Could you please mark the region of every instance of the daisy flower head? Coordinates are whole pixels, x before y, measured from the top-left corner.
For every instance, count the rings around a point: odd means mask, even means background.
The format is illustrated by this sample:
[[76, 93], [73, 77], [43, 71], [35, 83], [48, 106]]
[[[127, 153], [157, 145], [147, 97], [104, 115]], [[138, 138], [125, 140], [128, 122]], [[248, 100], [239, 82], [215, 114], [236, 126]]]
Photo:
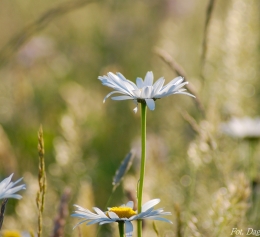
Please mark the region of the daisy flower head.
[[13, 174], [11, 174], [11, 175], [3, 180], [0, 184], [0, 199], [11, 198], [17, 199], [21, 199], [23, 197], [20, 195], [15, 193], [23, 189], [26, 189], [26, 185], [24, 184], [14, 187], [16, 184], [20, 182], [23, 178], [21, 178], [15, 182], [11, 182], [11, 181]]
[[256, 139], [260, 138], [260, 117], [254, 118], [247, 117], [241, 118], [233, 117], [232, 119], [227, 122], [221, 124], [220, 128], [222, 132], [234, 138], [243, 139]]
[[20, 233], [20, 232], [13, 230], [6, 230], [4, 231], [3, 232], [3, 237], [22, 237]]
[[[174, 79], [164, 86], [165, 79], [162, 77], [158, 79], [155, 83], [153, 83], [154, 79], [153, 73], [152, 71], [148, 71], [144, 79], [137, 77], [136, 84], [129, 80], [125, 78], [122, 74], [118, 72], [115, 74], [110, 72], [106, 75], [97, 77], [102, 83], [104, 85], [110, 87], [115, 90], [111, 92], [104, 98], [103, 102], [114, 93], [123, 94], [119, 96], [115, 96], [110, 99], [115, 100], [133, 100], [136, 105], [139, 103], [145, 103], [151, 111], [155, 109], [155, 100], [160, 99], [167, 96], [175, 94], [183, 94], [195, 97], [195, 96], [185, 91], [187, 89], [181, 88], [189, 82], [184, 82], [184, 78], [179, 76]], [[133, 111], [137, 112], [137, 106]]]
[[169, 223], [173, 223], [171, 221], [161, 216], [168, 215], [172, 214], [169, 212], [165, 212], [162, 208], [154, 210], [154, 206], [160, 202], [160, 199], [154, 199], [145, 203], [142, 207], [142, 211], [138, 214], [133, 209], [133, 202], [129, 201], [127, 204], [116, 207], [108, 208], [108, 211], [104, 212], [96, 207], [92, 207], [96, 213], [94, 213], [77, 205], [74, 205], [77, 209], [74, 214], [72, 214], [73, 217], [77, 217], [83, 219], [83, 220], [76, 224], [74, 228], [81, 224], [86, 222], [88, 226], [97, 223], [100, 225], [116, 222], [125, 222], [125, 233], [126, 237], [132, 237], [133, 231], [133, 226], [131, 222], [135, 220], [146, 219], [164, 221]]

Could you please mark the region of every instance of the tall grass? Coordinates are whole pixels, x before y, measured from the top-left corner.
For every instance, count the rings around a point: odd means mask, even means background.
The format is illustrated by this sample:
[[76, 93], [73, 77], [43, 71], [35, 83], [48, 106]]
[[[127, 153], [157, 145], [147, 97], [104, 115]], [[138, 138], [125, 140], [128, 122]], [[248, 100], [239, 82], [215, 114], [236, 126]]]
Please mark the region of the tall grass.
[[[99, 233], [95, 226], [81, 226], [72, 233], [74, 220], [62, 211], [62, 205], [67, 205], [70, 214], [74, 203], [89, 208], [96, 205], [105, 211], [107, 201], [113, 189], [113, 178], [124, 156], [130, 150], [135, 151], [135, 158], [130, 169], [124, 162], [118, 177], [110, 203], [115, 206], [129, 199], [136, 200], [136, 185], [138, 180], [140, 153], [139, 120], [140, 114], [133, 114], [134, 104], [128, 101], [119, 103], [108, 101], [103, 106], [102, 99], [109, 92], [99, 84], [97, 77], [111, 71], [120, 71], [134, 81], [136, 77], [143, 77], [148, 70], [154, 71], [156, 79], [164, 75], [166, 83], [179, 74], [189, 81], [188, 90], [197, 96], [194, 104], [189, 98], [174, 97], [156, 101], [156, 111], [148, 111], [146, 183], [143, 196], [144, 202], [158, 196], [166, 210], [172, 213], [173, 226], [145, 222], [144, 236], [229, 236], [234, 226], [246, 231], [248, 227], [259, 229], [259, 210], [259, 204], [254, 200], [259, 194], [259, 139], [255, 139], [254, 154], [250, 153], [249, 141], [230, 137], [221, 131], [220, 124], [232, 117], [259, 116], [259, 61], [260, 17], [258, 0], [206, 1], [120, 1], [114, 0], [96, 1], [52, 2], [48, 0], [43, 2], [0, 2], [0, 26], [2, 30], [0, 37], [0, 123], [1, 127], [0, 146], [0, 177], [5, 177], [11, 172], [24, 177], [27, 189], [22, 200], [18, 202], [9, 201], [2, 230], [36, 231], [39, 210], [39, 226], [38, 235], [47, 236], [54, 232], [54, 227], [59, 226], [63, 236], [110, 236], [117, 232], [116, 227], [103, 225]], [[35, 137], [39, 123], [44, 125], [44, 148], [41, 131], [39, 131], [40, 163], [39, 168], [35, 148], [38, 142]], [[71, 197], [60, 203], [60, 198], [68, 186], [71, 191]], [[38, 211], [34, 201], [38, 188], [37, 175], [39, 169], [40, 192], [37, 197]], [[248, 168], [250, 158], [256, 174], [252, 177]], [[45, 177], [44, 170], [48, 179], [48, 189], [45, 196]], [[67, 223], [58, 226], [55, 217]], [[9, 156], [10, 164], [6, 161]]]

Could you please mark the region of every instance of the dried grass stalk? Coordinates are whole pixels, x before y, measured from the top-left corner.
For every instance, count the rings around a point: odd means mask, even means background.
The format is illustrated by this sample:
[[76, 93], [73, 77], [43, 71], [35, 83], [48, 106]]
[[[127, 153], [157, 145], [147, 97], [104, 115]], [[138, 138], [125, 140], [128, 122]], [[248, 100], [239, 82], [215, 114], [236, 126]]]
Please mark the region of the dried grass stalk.
[[180, 205], [176, 203], [174, 206], [175, 211], [176, 215], [176, 236], [179, 237], [183, 237], [182, 232], [183, 227], [183, 223], [181, 219], [181, 212]]
[[55, 219], [54, 224], [54, 228], [51, 237], [63, 237], [64, 235], [64, 229], [66, 222], [66, 218], [68, 215], [68, 202], [70, 198], [71, 191], [68, 187], [64, 192], [61, 198], [58, 215], [57, 216]]
[[[184, 70], [172, 57], [168, 52], [159, 48], [155, 48], [154, 50], [157, 55], [174, 71], [177, 75], [183, 77], [186, 82], [187, 78], [186, 74]], [[194, 101], [195, 101], [198, 108], [204, 117], [205, 117], [205, 110], [203, 105], [197, 92], [191, 84], [187, 84], [186, 86], [189, 92], [195, 96]]]
[[38, 134], [38, 144], [39, 164], [39, 169], [38, 178], [39, 190], [37, 193], [36, 202], [38, 210], [38, 237], [41, 237], [42, 231], [42, 218], [44, 207], [46, 190], [47, 186], [46, 179], [45, 167], [44, 156], [44, 147], [43, 132], [42, 127], [41, 125]]
[[215, 0], [209, 0], [208, 6], [206, 12], [206, 17], [204, 31], [203, 37], [202, 50], [201, 61], [202, 69], [202, 71], [204, 66], [207, 53], [208, 45], [208, 31], [210, 23], [212, 16], [214, 6], [215, 2]]
[[153, 224], [152, 224], [154, 232], [156, 233], [157, 237], [160, 237], [159, 231], [156, 225], [155, 221], [153, 221]]
[[93, 2], [93, 0], [80, 0], [76, 1], [71, 1], [63, 3], [47, 11], [35, 21], [23, 29], [12, 38], [10, 40], [0, 51], [0, 66], [6, 64], [19, 49], [22, 45], [23, 45], [34, 35], [48, 26], [52, 21], [61, 16], [85, 5], [88, 3]]

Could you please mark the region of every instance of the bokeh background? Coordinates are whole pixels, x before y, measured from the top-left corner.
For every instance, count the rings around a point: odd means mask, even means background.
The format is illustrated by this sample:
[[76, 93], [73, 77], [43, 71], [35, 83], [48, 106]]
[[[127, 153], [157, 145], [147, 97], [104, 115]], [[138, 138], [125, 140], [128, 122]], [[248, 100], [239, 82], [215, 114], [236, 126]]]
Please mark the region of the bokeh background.
[[[181, 95], [175, 95], [156, 101], [156, 111], [148, 111], [147, 132], [148, 148], [144, 202], [153, 198], [161, 198], [160, 205], [172, 213], [171, 219], [174, 225], [156, 223], [160, 236], [229, 236], [233, 228], [243, 229], [245, 234], [248, 228], [260, 229], [260, 180], [259, 171], [260, 167], [259, 124], [250, 119], [249, 126], [255, 127], [256, 134], [240, 136], [225, 134], [220, 127], [234, 117], [240, 118], [247, 117], [255, 118], [259, 115], [260, 83], [260, 0], [229, 0], [208, 1], [172, 0], [110, 0], [90, 1], [76, 0], [72, 2], [58, 1], [1, 0], [0, 7], [0, 180], [15, 172], [15, 179], [22, 176], [27, 186], [21, 201], [9, 200], [2, 230], [15, 230], [21, 233], [37, 232], [37, 220], [36, 195], [38, 188], [38, 167], [37, 134], [41, 124], [44, 133], [47, 188], [45, 209], [43, 215], [43, 236], [54, 236], [54, 221], [59, 211], [60, 199], [64, 192], [68, 195], [67, 211], [61, 221], [65, 221], [64, 233], [58, 236], [97, 236], [97, 226], [83, 226], [71, 231], [77, 221], [68, 215], [72, 213], [74, 202], [90, 210], [93, 205], [105, 210], [109, 199], [109, 206], [119, 205], [135, 198], [135, 192], [139, 173], [140, 131], [140, 114], [133, 112], [134, 104], [130, 101], [117, 102], [108, 100], [103, 105], [102, 100], [111, 90], [101, 85], [97, 77], [110, 72], [120, 72], [134, 82], [136, 77], [144, 77], [147, 71], [153, 71], [156, 79], [164, 75], [167, 82], [177, 76], [181, 67], [189, 84], [189, 89], [196, 93], [197, 100]], [[112, 193], [112, 179], [121, 162], [129, 151], [136, 152], [133, 164], [120, 186]], [[98, 236], [117, 236], [116, 224], [102, 227]], [[158, 236], [152, 227], [152, 222], [146, 222], [144, 236]], [[246, 128], [242, 123], [236, 129]]]

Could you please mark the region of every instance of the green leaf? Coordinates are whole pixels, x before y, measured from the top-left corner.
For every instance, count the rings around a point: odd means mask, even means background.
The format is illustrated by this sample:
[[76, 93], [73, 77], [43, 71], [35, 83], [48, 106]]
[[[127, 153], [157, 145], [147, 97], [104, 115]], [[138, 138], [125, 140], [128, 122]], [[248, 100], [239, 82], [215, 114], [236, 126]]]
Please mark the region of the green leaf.
[[121, 163], [120, 166], [116, 172], [115, 176], [114, 176], [112, 184], [113, 184], [113, 192], [116, 189], [122, 180], [124, 176], [128, 171], [130, 168], [132, 164], [132, 162], [134, 158], [134, 154], [131, 152], [129, 152]]

